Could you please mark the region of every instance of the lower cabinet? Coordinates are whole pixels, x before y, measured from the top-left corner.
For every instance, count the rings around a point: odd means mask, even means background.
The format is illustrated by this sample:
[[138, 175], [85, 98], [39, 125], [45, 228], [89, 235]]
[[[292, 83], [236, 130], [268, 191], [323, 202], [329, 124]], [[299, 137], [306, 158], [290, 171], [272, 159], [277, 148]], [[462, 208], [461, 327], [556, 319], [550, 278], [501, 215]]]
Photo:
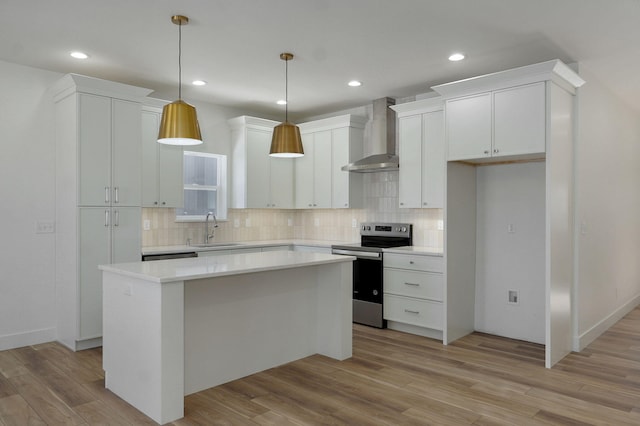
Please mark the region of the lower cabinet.
[[[102, 275], [97, 265], [115, 263], [140, 261], [141, 237], [141, 207], [120, 207], [116, 208], [90, 207], [80, 207], [78, 214], [79, 237], [78, 266], [79, 273], [76, 290], [79, 303], [76, 321], [77, 327], [77, 334], [74, 339], [79, 342], [100, 338], [102, 334]], [[84, 349], [81, 343], [76, 343], [76, 349]], [[73, 347], [73, 342], [68, 345]]]
[[383, 315], [390, 328], [441, 339], [444, 325], [444, 308], [443, 304], [444, 294], [443, 257], [439, 256], [410, 254], [385, 253], [383, 258], [384, 292]]

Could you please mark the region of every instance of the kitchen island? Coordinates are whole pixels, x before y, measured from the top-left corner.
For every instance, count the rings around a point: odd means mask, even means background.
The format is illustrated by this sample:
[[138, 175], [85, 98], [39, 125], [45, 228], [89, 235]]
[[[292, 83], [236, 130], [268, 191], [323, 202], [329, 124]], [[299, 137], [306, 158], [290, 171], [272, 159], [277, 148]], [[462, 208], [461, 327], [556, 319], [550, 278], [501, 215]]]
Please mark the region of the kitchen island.
[[162, 425], [183, 417], [184, 396], [217, 385], [317, 353], [341, 360], [352, 357], [352, 257], [305, 252], [277, 251], [106, 265], [99, 266], [103, 274], [103, 364], [106, 387]]

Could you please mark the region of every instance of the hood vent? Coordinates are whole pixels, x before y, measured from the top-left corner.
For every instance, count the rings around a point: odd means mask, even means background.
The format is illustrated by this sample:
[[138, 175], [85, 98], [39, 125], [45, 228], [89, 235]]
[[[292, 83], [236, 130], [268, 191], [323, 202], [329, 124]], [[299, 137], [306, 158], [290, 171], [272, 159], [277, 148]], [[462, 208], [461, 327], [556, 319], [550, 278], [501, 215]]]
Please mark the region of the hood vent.
[[395, 153], [396, 149], [396, 113], [388, 106], [395, 105], [395, 100], [391, 98], [382, 98], [373, 101], [373, 112], [370, 136], [367, 147], [371, 153], [371, 155], [342, 167], [343, 171], [366, 173], [367, 172], [374, 172], [394, 170], [398, 170], [399, 166], [399, 161], [398, 157]]

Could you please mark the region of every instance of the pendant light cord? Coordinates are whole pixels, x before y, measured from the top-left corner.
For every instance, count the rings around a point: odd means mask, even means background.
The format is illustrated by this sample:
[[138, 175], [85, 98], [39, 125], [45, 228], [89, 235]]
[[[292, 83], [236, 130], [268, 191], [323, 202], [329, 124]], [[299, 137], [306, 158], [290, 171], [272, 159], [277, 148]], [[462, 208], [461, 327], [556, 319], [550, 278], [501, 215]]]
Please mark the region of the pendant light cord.
[[178, 57], [179, 77], [179, 94], [178, 99], [181, 100], [181, 90], [182, 86], [181, 79], [181, 31], [182, 23], [181, 21], [178, 25], [179, 29], [179, 38]]
[[288, 63], [289, 59], [286, 59], [285, 62], [285, 122], [288, 122]]

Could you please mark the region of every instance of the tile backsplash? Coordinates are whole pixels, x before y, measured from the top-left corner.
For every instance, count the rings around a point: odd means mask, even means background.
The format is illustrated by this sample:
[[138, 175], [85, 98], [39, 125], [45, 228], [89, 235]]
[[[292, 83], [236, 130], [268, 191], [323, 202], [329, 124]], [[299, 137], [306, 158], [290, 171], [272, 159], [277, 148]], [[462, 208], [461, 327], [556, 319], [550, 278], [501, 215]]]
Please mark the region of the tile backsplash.
[[[438, 229], [438, 225], [443, 219], [443, 209], [398, 209], [398, 171], [369, 173], [365, 177], [364, 209], [324, 209], [302, 210], [252, 209], [228, 209], [228, 220], [219, 222], [215, 234], [214, 241], [219, 242], [296, 239], [355, 242], [359, 240], [359, 228], [352, 225], [371, 221], [412, 223], [414, 227], [414, 245], [443, 248], [443, 231]], [[142, 208], [142, 221], [148, 220], [151, 228], [142, 232], [142, 247], [186, 244], [188, 239], [195, 243], [202, 242], [205, 234], [204, 223], [175, 222], [175, 213], [174, 209], [158, 208]]]

